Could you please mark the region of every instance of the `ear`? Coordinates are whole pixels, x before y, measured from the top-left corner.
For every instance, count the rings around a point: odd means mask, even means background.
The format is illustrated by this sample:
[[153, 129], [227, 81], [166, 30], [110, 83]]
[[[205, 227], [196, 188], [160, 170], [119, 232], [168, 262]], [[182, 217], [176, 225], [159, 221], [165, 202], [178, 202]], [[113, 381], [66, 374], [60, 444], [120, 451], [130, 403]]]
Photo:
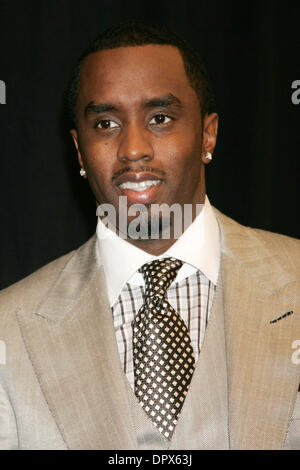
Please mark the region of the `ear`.
[[212, 113], [206, 115], [203, 120], [203, 130], [202, 153], [202, 162], [206, 164], [210, 162], [211, 158], [206, 157], [207, 151], [212, 155], [216, 144], [218, 128], [218, 116], [216, 113]]
[[75, 129], [71, 129], [70, 132], [71, 135], [77, 152], [78, 160], [80, 167], [83, 168], [84, 166], [84, 165], [81, 153], [79, 148], [78, 135], [77, 130]]

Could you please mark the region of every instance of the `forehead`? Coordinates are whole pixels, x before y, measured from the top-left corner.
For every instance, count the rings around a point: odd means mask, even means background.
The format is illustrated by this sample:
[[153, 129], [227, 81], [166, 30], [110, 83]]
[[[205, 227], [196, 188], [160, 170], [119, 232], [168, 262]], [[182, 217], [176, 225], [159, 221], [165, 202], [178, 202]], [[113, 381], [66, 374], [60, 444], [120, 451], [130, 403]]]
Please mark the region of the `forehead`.
[[91, 54], [85, 59], [81, 69], [78, 100], [83, 104], [87, 101], [96, 100], [110, 100], [124, 97], [137, 100], [147, 98], [147, 95], [172, 93], [182, 99], [197, 98], [186, 74], [182, 57], [178, 49], [172, 46], [158, 45], [147, 45], [145, 46], [123, 47], [101, 51]]

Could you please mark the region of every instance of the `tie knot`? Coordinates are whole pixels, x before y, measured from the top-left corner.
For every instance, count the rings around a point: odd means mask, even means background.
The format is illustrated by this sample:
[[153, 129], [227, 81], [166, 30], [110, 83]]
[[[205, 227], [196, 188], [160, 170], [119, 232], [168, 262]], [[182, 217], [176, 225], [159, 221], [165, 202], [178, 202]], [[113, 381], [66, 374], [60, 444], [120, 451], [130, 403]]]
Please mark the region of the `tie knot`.
[[150, 262], [143, 265], [139, 270], [143, 275], [145, 283], [145, 296], [149, 297], [154, 296], [165, 297], [167, 290], [172, 282], [176, 277], [178, 271], [183, 263], [175, 258], [162, 258]]

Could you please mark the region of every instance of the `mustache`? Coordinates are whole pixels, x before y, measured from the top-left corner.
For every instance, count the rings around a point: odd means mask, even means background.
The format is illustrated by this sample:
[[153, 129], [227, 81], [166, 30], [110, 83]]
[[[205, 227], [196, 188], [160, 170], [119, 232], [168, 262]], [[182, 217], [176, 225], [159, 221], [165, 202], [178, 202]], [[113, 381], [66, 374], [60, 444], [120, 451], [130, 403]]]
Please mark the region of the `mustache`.
[[129, 172], [149, 172], [157, 175], [161, 177], [163, 178], [161, 179], [166, 179], [166, 173], [162, 170], [148, 166], [142, 166], [138, 168], [134, 167], [135, 168], [131, 167], [128, 166], [121, 169], [114, 173], [112, 177], [112, 182], [117, 178], [123, 174]]

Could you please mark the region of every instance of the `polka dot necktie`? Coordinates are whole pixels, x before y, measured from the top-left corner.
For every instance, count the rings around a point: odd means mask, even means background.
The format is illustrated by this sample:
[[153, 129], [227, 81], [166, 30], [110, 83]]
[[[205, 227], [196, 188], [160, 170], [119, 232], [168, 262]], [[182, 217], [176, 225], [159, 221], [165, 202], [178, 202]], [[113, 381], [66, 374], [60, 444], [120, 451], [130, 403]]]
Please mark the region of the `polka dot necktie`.
[[159, 431], [169, 440], [174, 430], [191, 381], [195, 366], [195, 362], [193, 349], [187, 328], [183, 320], [169, 303], [166, 297], [166, 292], [183, 263], [175, 258], [163, 258], [145, 264], [139, 270], [143, 275], [145, 282], [145, 292], [144, 303], [140, 309], [133, 323], [133, 354], [135, 385], [135, 393], [141, 405]]

